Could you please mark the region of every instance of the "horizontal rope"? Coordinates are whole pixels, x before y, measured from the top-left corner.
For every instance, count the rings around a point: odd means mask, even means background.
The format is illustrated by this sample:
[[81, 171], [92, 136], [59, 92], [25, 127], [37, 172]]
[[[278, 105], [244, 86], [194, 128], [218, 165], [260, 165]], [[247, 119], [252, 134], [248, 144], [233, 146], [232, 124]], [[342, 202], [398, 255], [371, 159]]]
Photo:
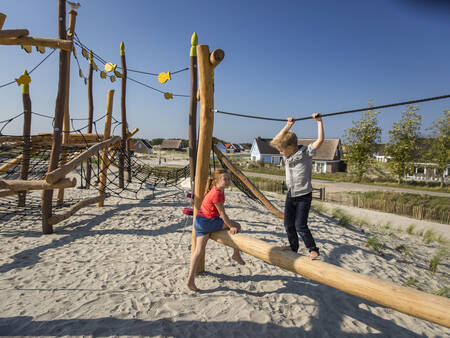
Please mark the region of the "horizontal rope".
[[[331, 116], [345, 114], [358, 112], [370, 110], [380, 109], [403, 105], [419, 103], [424, 102], [445, 99], [450, 98], [450, 94], [445, 95], [414, 100], [395, 103], [383, 105], [366, 107], [367, 108], [361, 108], [357, 109], [331, 113], [321, 114], [322, 117], [326, 117]], [[257, 119], [275, 121], [287, 121], [287, 118], [272, 118], [259, 116], [240, 114], [221, 111], [216, 109], [212, 112], [223, 114], [235, 116], [242, 117]], [[302, 120], [313, 119], [312, 115], [307, 117], [295, 118], [294, 121], [298, 121]]]

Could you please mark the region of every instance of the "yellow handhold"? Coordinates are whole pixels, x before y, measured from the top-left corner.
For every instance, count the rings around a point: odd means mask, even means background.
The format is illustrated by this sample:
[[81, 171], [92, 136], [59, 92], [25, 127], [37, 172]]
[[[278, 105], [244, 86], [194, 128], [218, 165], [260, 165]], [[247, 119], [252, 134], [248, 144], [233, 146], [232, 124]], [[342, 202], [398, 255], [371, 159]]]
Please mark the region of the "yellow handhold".
[[160, 83], [164, 83], [168, 81], [169, 80], [171, 80], [170, 72], [165, 72], [167, 73], [162, 72], [158, 75], [158, 79]]
[[98, 71], [98, 67], [95, 62], [92, 63], [93, 69], [94, 71]]
[[105, 64], [104, 69], [106, 72], [110, 72], [115, 70], [117, 66], [116, 64], [111, 64], [113, 63], [109, 62]]
[[85, 57], [88, 61], [89, 57], [88, 52], [87, 53], [86, 49], [82, 48], [82, 53], [83, 57]]
[[117, 75], [115, 76], [122, 79], [123, 78], [123, 74], [121, 73], [116, 70], [114, 70], [114, 74]]
[[100, 72], [100, 77], [103, 79], [107, 78], [106, 77], [106, 73], [103, 71]]
[[191, 39], [191, 43], [190, 56], [197, 56], [196, 49], [197, 44], [198, 46], [198, 38], [196, 33], [195, 31], [192, 35]]
[[125, 46], [123, 40], [120, 45], [120, 55], [123, 56], [125, 55]]
[[42, 54], [46, 53], [45, 52], [45, 47], [41, 46], [36, 46], [36, 50]]
[[31, 81], [31, 79], [27, 71], [25, 70], [23, 74], [18, 78], [15, 79], [16, 83], [17, 81], [18, 86], [23, 85], [22, 89], [22, 93], [27, 94], [29, 93], [29, 84]]
[[93, 62], [93, 53], [91, 49], [89, 52], [89, 64], [92, 64]]
[[114, 75], [111, 75], [110, 77], [110, 81], [113, 82], [115, 82], [116, 78]]
[[32, 51], [32, 46], [30, 45], [21, 45], [21, 48], [25, 50], [27, 53], [31, 53]]
[[164, 93], [164, 95], [165, 99], [170, 100], [168, 99], [173, 99], [173, 94], [168, 92]]

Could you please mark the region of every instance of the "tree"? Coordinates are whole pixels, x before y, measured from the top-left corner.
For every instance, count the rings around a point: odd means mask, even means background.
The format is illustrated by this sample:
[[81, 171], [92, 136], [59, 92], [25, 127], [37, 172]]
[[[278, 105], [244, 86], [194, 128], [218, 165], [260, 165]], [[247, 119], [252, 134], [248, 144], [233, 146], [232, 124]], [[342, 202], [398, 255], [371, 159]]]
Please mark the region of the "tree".
[[441, 118], [439, 118], [435, 123], [434, 121], [429, 129], [431, 132], [431, 137], [429, 140], [429, 147], [426, 159], [436, 164], [436, 170], [441, 180], [441, 188], [444, 184], [444, 174], [450, 162], [450, 110], [446, 110]]
[[[362, 118], [358, 121], [353, 121], [353, 127], [345, 131], [344, 138], [344, 144], [346, 147], [346, 151], [344, 155], [344, 159], [349, 167], [350, 171], [355, 172], [359, 181], [361, 181], [364, 175], [368, 170], [372, 164], [372, 155], [375, 151], [376, 144], [380, 139], [381, 129], [378, 125], [377, 116], [378, 112], [373, 112], [371, 110], [362, 113]], [[374, 105], [370, 100], [368, 105]]]
[[390, 138], [386, 146], [386, 154], [392, 158], [388, 163], [388, 164], [391, 169], [393, 174], [396, 175], [399, 184], [404, 176], [412, 172], [414, 161], [418, 159], [418, 153], [417, 148], [420, 132], [422, 117], [415, 112], [418, 110], [418, 106], [409, 105], [406, 111], [402, 112], [402, 118], [393, 124], [392, 128], [389, 132]]
[[153, 145], [161, 145], [164, 139], [162, 138], [154, 138], [153, 140], [152, 138], [151, 145], [155, 146]]

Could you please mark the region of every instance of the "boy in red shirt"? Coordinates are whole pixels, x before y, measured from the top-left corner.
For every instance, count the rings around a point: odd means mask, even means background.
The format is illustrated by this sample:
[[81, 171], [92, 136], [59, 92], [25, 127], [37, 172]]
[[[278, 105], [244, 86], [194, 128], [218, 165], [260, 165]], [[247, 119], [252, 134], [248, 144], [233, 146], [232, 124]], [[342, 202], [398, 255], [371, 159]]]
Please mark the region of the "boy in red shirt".
[[[205, 197], [199, 210], [195, 220], [194, 226], [196, 233], [196, 249], [191, 258], [189, 273], [186, 283], [187, 287], [193, 291], [199, 291], [195, 284], [195, 274], [199, 260], [205, 249], [209, 237], [209, 233], [229, 228], [231, 234], [235, 234], [239, 232], [241, 228], [240, 223], [230, 220], [225, 212], [224, 205], [225, 199], [224, 190], [229, 187], [231, 182], [229, 174], [223, 169], [214, 170], [212, 177], [212, 187]], [[242, 258], [238, 249], [234, 249], [232, 257], [239, 264], [244, 265], [245, 263]]]

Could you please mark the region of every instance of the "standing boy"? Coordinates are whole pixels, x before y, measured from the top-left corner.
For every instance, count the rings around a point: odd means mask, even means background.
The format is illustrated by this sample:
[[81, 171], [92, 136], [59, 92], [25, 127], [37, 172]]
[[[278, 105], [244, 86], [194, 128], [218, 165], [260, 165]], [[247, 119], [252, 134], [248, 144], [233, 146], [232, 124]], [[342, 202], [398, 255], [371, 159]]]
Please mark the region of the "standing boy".
[[323, 142], [324, 138], [323, 124], [320, 113], [315, 113], [311, 116], [316, 120], [318, 128], [318, 136], [316, 141], [306, 147], [298, 144], [297, 135], [290, 130], [295, 122], [293, 118], [289, 118], [286, 125], [275, 137], [270, 143], [273, 147], [277, 148], [284, 157], [285, 162], [286, 180], [288, 191], [285, 204], [284, 215], [284, 223], [290, 245], [280, 249], [285, 250], [290, 250], [297, 252], [299, 248], [299, 243], [298, 234], [300, 235], [306, 247], [309, 251], [311, 260], [316, 259], [319, 255], [319, 250], [307, 225], [309, 211], [312, 198], [311, 174], [312, 170], [312, 157]]

